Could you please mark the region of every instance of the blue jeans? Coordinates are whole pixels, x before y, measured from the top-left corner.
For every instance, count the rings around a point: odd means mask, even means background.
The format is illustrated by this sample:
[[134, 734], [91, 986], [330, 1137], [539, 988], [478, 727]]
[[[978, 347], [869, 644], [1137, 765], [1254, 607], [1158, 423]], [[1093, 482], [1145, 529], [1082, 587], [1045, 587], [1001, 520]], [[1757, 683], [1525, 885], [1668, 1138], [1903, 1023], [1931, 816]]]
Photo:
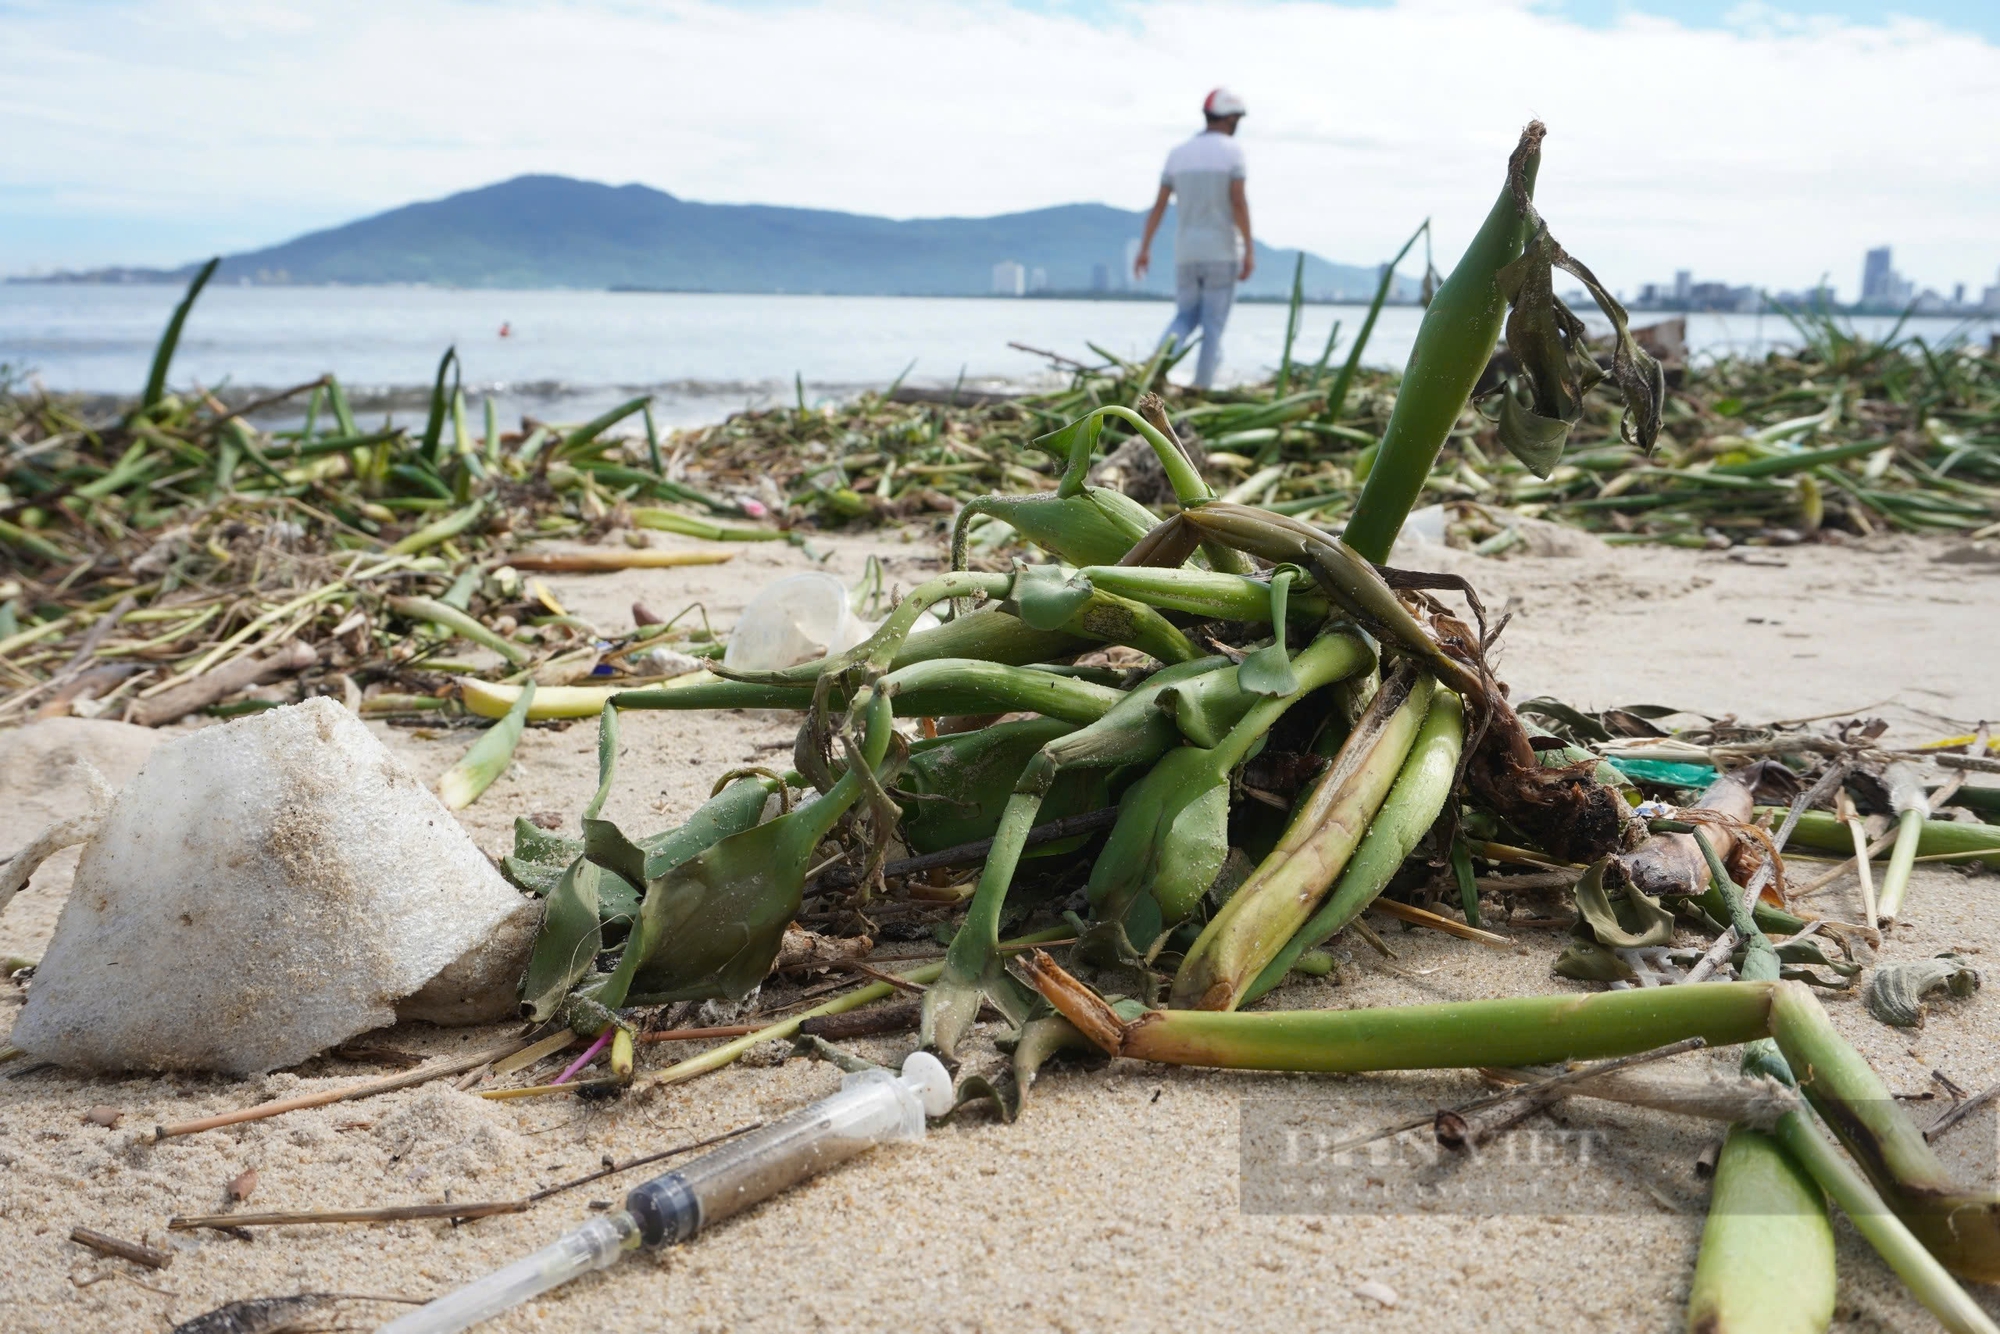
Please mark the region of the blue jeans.
[[1226, 260], [1177, 264], [1176, 272], [1176, 312], [1161, 340], [1175, 338], [1177, 347], [1184, 347], [1198, 327], [1202, 336], [1193, 383], [1198, 387], [1211, 388], [1220, 361], [1222, 332], [1231, 308], [1238, 271], [1237, 264]]

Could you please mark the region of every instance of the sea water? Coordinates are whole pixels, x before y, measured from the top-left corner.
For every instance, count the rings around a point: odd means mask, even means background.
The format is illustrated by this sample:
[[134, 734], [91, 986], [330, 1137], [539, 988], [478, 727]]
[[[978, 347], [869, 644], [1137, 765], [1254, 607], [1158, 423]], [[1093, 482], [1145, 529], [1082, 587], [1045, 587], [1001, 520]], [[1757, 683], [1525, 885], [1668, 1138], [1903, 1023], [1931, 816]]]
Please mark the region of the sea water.
[[[1119, 357], [1141, 359], [1152, 349], [1172, 311], [1167, 303], [1147, 300], [881, 297], [375, 287], [216, 286], [204, 291], [187, 324], [170, 379], [175, 386], [285, 387], [333, 371], [371, 411], [367, 421], [421, 416], [441, 353], [456, 346], [470, 397], [494, 392], [506, 423], [525, 411], [552, 420], [582, 419], [638, 391], [657, 394], [656, 415], [667, 424], [717, 420], [736, 408], [792, 402], [801, 382], [809, 403], [840, 397], [905, 376], [913, 384], [1050, 382], [1051, 361], [1012, 343], [1097, 363], [1091, 343]], [[142, 387], [156, 343], [182, 289], [164, 285], [57, 285], [0, 283], [0, 363], [36, 376], [51, 389], [130, 395]], [[1287, 313], [1283, 304], [1238, 303], [1225, 339], [1224, 380], [1248, 380], [1270, 375], [1282, 357]], [[1691, 352], [1757, 354], [1797, 339], [1780, 315], [1689, 315]], [[1366, 316], [1365, 306], [1305, 306], [1292, 357], [1309, 364], [1319, 359], [1334, 321], [1341, 325], [1340, 360]], [[1412, 306], [1384, 309], [1362, 359], [1371, 367], [1401, 367], [1423, 312]], [[1991, 325], [1936, 318], [1911, 321], [1905, 330], [1937, 341], [1963, 328], [1982, 341]], [[1856, 317], [1859, 331], [1880, 334], [1894, 322], [1886, 317]], [[1668, 317], [1639, 313], [1635, 325]]]

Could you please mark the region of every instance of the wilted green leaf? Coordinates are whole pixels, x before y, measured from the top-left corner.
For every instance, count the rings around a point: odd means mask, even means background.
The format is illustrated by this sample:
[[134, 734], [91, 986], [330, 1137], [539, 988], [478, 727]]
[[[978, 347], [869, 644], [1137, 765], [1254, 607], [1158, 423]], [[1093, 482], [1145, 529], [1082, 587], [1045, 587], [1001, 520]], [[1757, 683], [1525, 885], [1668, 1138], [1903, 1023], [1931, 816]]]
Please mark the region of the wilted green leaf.
[[1618, 898], [1612, 899], [1603, 882], [1611, 861], [1607, 858], [1593, 864], [1574, 888], [1574, 898], [1581, 917], [1577, 930], [1580, 935], [1586, 930], [1597, 943], [1613, 949], [1655, 947], [1671, 943], [1675, 918], [1658, 901], [1627, 883]]
[[1924, 1018], [1923, 997], [1931, 991], [1943, 986], [1954, 998], [1967, 999], [1981, 984], [1980, 974], [1955, 953], [1943, 953], [1931, 959], [1878, 966], [1869, 980], [1864, 996], [1871, 1014], [1883, 1023], [1899, 1027], [1921, 1027]]
[[1081, 488], [1103, 426], [1102, 416], [1093, 412], [1053, 432], [1035, 439], [1032, 443], [1053, 456], [1066, 467], [1058, 494], [1073, 495]]
[[602, 942], [597, 889], [602, 873], [597, 865], [579, 858], [570, 865], [549, 897], [543, 920], [536, 939], [522, 990], [524, 1013], [537, 1024], [552, 1018], [566, 995], [591, 967]]
[[1081, 577], [1066, 578], [1059, 567], [1047, 565], [1022, 566], [1016, 574], [1011, 596], [1021, 621], [1036, 630], [1056, 630], [1061, 628], [1091, 600], [1094, 591], [1089, 582]]

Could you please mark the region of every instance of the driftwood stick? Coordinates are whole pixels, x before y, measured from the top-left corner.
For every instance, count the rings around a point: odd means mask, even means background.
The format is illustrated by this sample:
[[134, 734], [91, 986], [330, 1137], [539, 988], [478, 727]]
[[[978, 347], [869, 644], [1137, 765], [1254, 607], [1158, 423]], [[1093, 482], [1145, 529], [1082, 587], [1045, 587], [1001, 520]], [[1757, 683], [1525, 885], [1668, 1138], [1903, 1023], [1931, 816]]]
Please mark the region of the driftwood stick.
[[310, 645], [296, 640], [259, 659], [246, 658], [224, 665], [133, 706], [129, 720], [143, 726], [161, 726], [221, 700], [234, 693], [276, 676], [301, 671], [317, 662], [317, 651]]
[[459, 1204], [423, 1204], [360, 1209], [339, 1209], [252, 1213], [233, 1213], [172, 1217], [166, 1226], [171, 1230], [182, 1231], [204, 1228], [225, 1228], [306, 1225], [332, 1223], [381, 1222], [439, 1218], [465, 1220], [526, 1211], [531, 1202], [523, 1199]]
[[1962, 1121], [2000, 1096], [2000, 1085], [1996, 1085], [1958, 1103], [1939, 1117], [1923, 1134], [1926, 1143], [1932, 1143]]
[[172, 1255], [168, 1252], [145, 1244], [127, 1241], [80, 1225], [72, 1228], [69, 1240], [105, 1255], [124, 1259], [156, 1270], [165, 1268], [171, 1263]]
[[239, 1110], [200, 1119], [156, 1126], [144, 1142], [160, 1142], [167, 1138], [193, 1134], [237, 1124], [265, 1119], [293, 1111], [375, 1096], [426, 1083], [436, 1079], [460, 1075], [523, 1050], [527, 1043], [516, 1041], [497, 1048], [483, 1050], [380, 1079], [286, 1099], [270, 1101]]
[[[1524, 1088], [1513, 1088], [1446, 1110], [1460, 1116], [1530, 1094], [1561, 1088], [1610, 1073], [1700, 1049], [1706, 1045], [1705, 1039], [1695, 1037], [1646, 1052], [1601, 1062], [1565, 1072]], [[1443, 1112], [1427, 1114], [1343, 1140], [1322, 1151], [1329, 1154], [1358, 1147], [1408, 1131], [1435, 1124]]]
[[639, 568], [663, 568], [724, 563], [733, 560], [734, 552], [710, 549], [689, 550], [667, 550], [647, 548], [625, 550], [609, 549], [555, 553], [518, 554], [507, 557], [507, 563], [518, 570], [533, 572], [608, 572]]
[[734, 1138], [767, 1123], [759, 1121], [724, 1133], [618, 1163], [607, 1162], [601, 1170], [542, 1189], [517, 1200], [389, 1206], [373, 1208], [237, 1213], [173, 1217], [168, 1224], [170, 1230], [383, 1222], [439, 1218], [465, 1220], [524, 1212], [541, 1201], [568, 1190]]

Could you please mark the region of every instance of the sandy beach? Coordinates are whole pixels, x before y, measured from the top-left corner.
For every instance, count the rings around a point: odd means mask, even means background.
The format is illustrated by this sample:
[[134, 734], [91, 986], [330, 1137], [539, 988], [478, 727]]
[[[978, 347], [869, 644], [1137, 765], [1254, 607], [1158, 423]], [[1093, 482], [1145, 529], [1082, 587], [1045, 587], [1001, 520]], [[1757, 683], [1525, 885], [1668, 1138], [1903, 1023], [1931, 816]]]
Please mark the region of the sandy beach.
[[[1705, 1123], [1574, 1102], [1555, 1122], [1601, 1129], [1621, 1164], [1601, 1213], [1244, 1213], [1239, 1121], [1251, 1100], [1294, 1099], [1361, 1128], [1477, 1095], [1472, 1073], [1333, 1077], [1228, 1074], [1102, 1060], [1050, 1066], [1015, 1125], [975, 1107], [934, 1128], [925, 1144], [876, 1152], [674, 1250], [630, 1260], [492, 1322], [492, 1330], [1148, 1330], [1360, 1327], [1385, 1331], [1679, 1329], [1706, 1203], [1695, 1160], [1720, 1131]], [[148, 1145], [151, 1126], [390, 1073], [389, 1067], [326, 1057], [248, 1082], [192, 1075], [84, 1077], [49, 1068], [0, 1067], [0, 1308], [15, 1331], [158, 1332], [229, 1300], [317, 1291], [426, 1299], [551, 1240], [640, 1177], [619, 1178], [553, 1198], [528, 1212], [452, 1226], [441, 1222], [168, 1233], [170, 1216], [223, 1210], [229, 1181], [255, 1167], [257, 1210], [510, 1199], [598, 1167], [778, 1115], [836, 1086], [833, 1066], [761, 1054], [720, 1074], [603, 1103], [554, 1098], [492, 1103], [443, 1083]], [[1608, 547], [1574, 537], [1569, 553], [1489, 559], [1430, 547], [1423, 564], [1468, 576], [1493, 608], [1513, 611], [1496, 663], [1517, 700], [1547, 693], [1582, 707], [1654, 702], [1749, 720], [1878, 714], [1910, 745], [2000, 714], [2000, 562], [1946, 543], [1897, 538], [1838, 546], [1708, 552]], [[1267, 1005], [1354, 1007], [1583, 989], [1550, 975], [1561, 932], [1516, 928], [1501, 951], [1377, 919], [1397, 958], [1342, 940], [1340, 980], [1293, 982]], [[605, 814], [643, 833], [677, 824], [729, 768], [786, 763], [793, 729], [782, 721], [731, 713], [627, 714], [619, 779]], [[1925, 1125], [1947, 1104], [1933, 1070], [1973, 1092], [2000, 1082], [2000, 1003], [1990, 989], [1968, 1001], [1935, 1001], [1921, 1031], [1883, 1027], [1847, 992], [1825, 997], [1834, 1021]], [[163, 735], [112, 723], [59, 720], [0, 738], [0, 854], [9, 853], [82, 792], [65, 756], [86, 757], [122, 783]], [[759, 543], [725, 565], [548, 580], [567, 608], [601, 626], [624, 628], [635, 597], [666, 613], [699, 600], [720, 630], [767, 580], [811, 563], [797, 548]], [[555, 811], [570, 828], [595, 785], [594, 726], [530, 729], [512, 770], [462, 816], [483, 851], [502, 854], [516, 816]], [[1884, 961], [1958, 950], [1981, 963], [2000, 954], [1995, 875], [1921, 866]], [[1909, 1331], [1932, 1320], [1842, 1221], [1837, 1329]], [[53, 860], [0, 918], [0, 955], [36, 958], [51, 934], [76, 860]], [[817, 538], [832, 572], [853, 579], [873, 551], [903, 588], [937, 566], [931, 539]], [[468, 1052], [506, 1040], [519, 1026], [448, 1030], [406, 1024], [369, 1040], [424, 1056]], [[434, 735], [375, 723], [370, 726], [426, 782], [458, 758], [471, 733]], [[1939, 1143], [1969, 1181], [1993, 1183], [2000, 1124], [1989, 1108]], [[101, 1257], [67, 1240], [77, 1224], [168, 1249], [173, 1262], [157, 1272]], [[350, 1301], [320, 1327], [369, 1328], [402, 1308]], [[1852, 921], [1860, 911], [1851, 881], [1807, 902], [1819, 913]], [[661, 1043], [641, 1049], [641, 1074], [700, 1048]], [[898, 1060], [915, 1039], [854, 1042], [871, 1059]], [[967, 1066], [994, 1063], [994, 1025], [982, 1025]], [[0, 988], [0, 1031], [19, 1013], [20, 987]], [[98, 1106], [124, 1114], [112, 1128], [85, 1119]], [[1679, 1058], [1734, 1069], [1732, 1052]], [[1980, 1304], [2000, 1314], [2000, 1291], [1978, 1290]]]

